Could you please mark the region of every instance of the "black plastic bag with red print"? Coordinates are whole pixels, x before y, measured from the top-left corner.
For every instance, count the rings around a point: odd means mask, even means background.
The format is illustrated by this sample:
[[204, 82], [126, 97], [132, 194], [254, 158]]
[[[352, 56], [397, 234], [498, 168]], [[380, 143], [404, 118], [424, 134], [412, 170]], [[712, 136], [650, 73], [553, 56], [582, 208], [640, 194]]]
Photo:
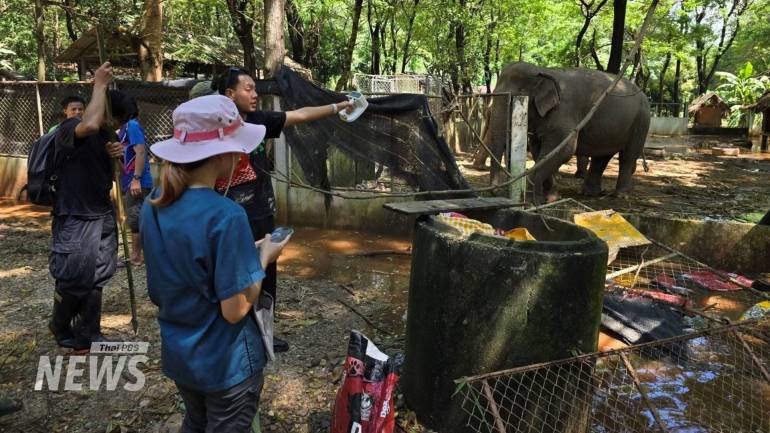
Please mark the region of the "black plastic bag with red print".
[[403, 361], [403, 355], [399, 354], [391, 358], [382, 352], [366, 337], [357, 331], [351, 331], [345, 366], [344, 381], [337, 394], [333, 412], [331, 433], [393, 433], [395, 425], [394, 401], [394, 393]]

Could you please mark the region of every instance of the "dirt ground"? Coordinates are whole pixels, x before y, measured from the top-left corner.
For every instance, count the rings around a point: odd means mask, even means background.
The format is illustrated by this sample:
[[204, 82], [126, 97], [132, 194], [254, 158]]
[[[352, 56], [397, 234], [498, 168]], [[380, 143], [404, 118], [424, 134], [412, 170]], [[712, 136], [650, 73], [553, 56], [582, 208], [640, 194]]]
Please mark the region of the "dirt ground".
[[[580, 194], [583, 179], [575, 179], [576, 163], [575, 157], [561, 168], [557, 181], [560, 196], [575, 198], [595, 209], [613, 209], [624, 212], [636, 212], [676, 217], [699, 219], [709, 218], [751, 222], [757, 222], [770, 208], [770, 154], [755, 152], [741, 147], [739, 156], [712, 156], [712, 147], [734, 144], [729, 140], [712, 137], [689, 136], [681, 138], [652, 137], [648, 140], [646, 152], [649, 172], [644, 171], [642, 159], [638, 161], [634, 181], [634, 190], [627, 199], [612, 197], [618, 172], [618, 161], [615, 157], [610, 163], [603, 177], [603, 188], [607, 194], [597, 197], [587, 197]], [[475, 170], [471, 167], [470, 158], [458, 161], [465, 176], [477, 185], [488, 184], [488, 172]], [[664, 149], [665, 156], [652, 156], [652, 149]]]
[[[131, 331], [126, 272], [120, 269], [105, 289], [103, 327], [106, 336], [116, 340], [149, 342], [148, 363], [140, 367], [147, 380], [141, 391], [129, 392], [122, 387], [133, 378], [124, 374], [116, 390], [33, 391], [40, 356], [69, 355], [69, 351], [57, 348], [46, 328], [52, 304], [53, 282], [46, 267], [50, 243], [49, 218], [45, 210], [14, 202], [0, 201], [0, 388], [0, 396], [23, 401], [24, 411], [0, 419], [0, 432], [138, 432], [159, 433], [172, 432], [180, 424], [184, 408], [172, 383], [162, 375], [156, 308], [147, 297], [144, 268], [138, 268], [135, 275], [139, 329], [137, 336]], [[264, 432], [326, 432], [330, 421], [330, 412], [342, 374], [342, 362], [350, 329], [361, 329], [387, 353], [399, 352], [403, 346], [404, 320], [410, 261], [404, 254], [365, 256], [355, 253], [388, 250], [402, 252], [409, 249], [409, 240], [346, 231], [299, 229], [281, 260], [278, 294], [277, 333], [291, 343], [291, 350], [268, 367], [260, 412]], [[595, 208], [663, 214], [671, 216], [757, 221], [770, 207], [770, 155], [757, 153], [731, 157], [712, 156], [709, 144], [692, 137], [685, 143], [662, 142], [666, 157], [648, 157], [650, 171], [645, 173], [640, 160], [635, 178], [635, 193], [626, 199], [603, 196], [590, 199], [579, 195], [581, 181], [574, 178], [575, 160], [563, 166], [558, 180], [561, 196], [574, 197]], [[460, 162], [464, 172], [475, 184], [485, 183], [488, 172], [472, 170], [467, 162]], [[604, 189], [612, 191], [617, 173], [617, 160], [612, 160], [604, 178]], [[399, 423], [408, 429], [412, 417], [398, 401]], [[362, 316], [377, 326], [371, 327]]]
[[[3, 201], [0, 205], [0, 320], [0, 396], [23, 401], [24, 411], [0, 419], [0, 432], [173, 432], [181, 422], [183, 406], [172, 383], [161, 373], [159, 334], [155, 307], [147, 296], [144, 268], [138, 268], [135, 275], [139, 329], [137, 336], [132, 333], [126, 273], [120, 269], [105, 289], [102, 325], [104, 333], [110, 338], [122, 341], [149, 342], [148, 364], [140, 366], [147, 380], [141, 391], [130, 392], [123, 389], [124, 383], [134, 381], [132, 376], [124, 374], [116, 390], [89, 390], [86, 379], [83, 391], [33, 391], [40, 356], [70, 355], [69, 351], [56, 347], [46, 327], [52, 304], [53, 282], [47, 270], [47, 258], [50, 242], [49, 219], [45, 212], [23, 204]], [[342, 363], [350, 330], [359, 329], [372, 338], [385, 353], [400, 351], [403, 343], [405, 304], [409, 270], [409, 257], [404, 255], [386, 255], [371, 257], [350, 256], [356, 252], [389, 250], [406, 251], [410, 245], [407, 240], [384, 238], [347, 231], [300, 229], [280, 262], [276, 332], [291, 343], [291, 349], [267, 368], [260, 412], [263, 432], [324, 432], [328, 430], [331, 409], [342, 375]], [[360, 316], [366, 317], [380, 329], [369, 326]]]

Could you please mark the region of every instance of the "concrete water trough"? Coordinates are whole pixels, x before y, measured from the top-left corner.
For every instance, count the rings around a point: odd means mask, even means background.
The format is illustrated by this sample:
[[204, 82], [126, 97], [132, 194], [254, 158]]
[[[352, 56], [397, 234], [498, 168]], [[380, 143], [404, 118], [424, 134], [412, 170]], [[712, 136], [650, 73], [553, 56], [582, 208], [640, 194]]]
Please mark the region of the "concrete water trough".
[[455, 229], [430, 216], [417, 219], [413, 236], [412, 264], [407, 321], [406, 362], [401, 382], [408, 405], [427, 427], [443, 433], [463, 432], [468, 417], [460, 408], [460, 398], [453, 398], [457, 378], [570, 357], [575, 352], [595, 352], [600, 321], [608, 251], [606, 244], [591, 232], [568, 222], [523, 211], [506, 209], [497, 211], [467, 212], [466, 215], [503, 229], [527, 228], [537, 241], [515, 241], [500, 237], [475, 233], [464, 239]]

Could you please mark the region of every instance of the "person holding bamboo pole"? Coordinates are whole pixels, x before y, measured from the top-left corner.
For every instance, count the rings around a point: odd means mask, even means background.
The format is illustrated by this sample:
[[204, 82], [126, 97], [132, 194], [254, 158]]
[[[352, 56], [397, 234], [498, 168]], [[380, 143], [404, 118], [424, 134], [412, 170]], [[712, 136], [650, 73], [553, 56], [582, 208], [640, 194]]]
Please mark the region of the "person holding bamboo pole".
[[120, 143], [109, 142], [107, 130], [115, 125], [112, 117], [106, 114], [108, 85], [112, 79], [112, 66], [106, 61], [95, 72], [91, 99], [81, 118], [73, 117], [62, 122], [57, 129], [54, 146], [56, 164], [55, 197], [52, 213], [52, 248], [49, 258], [49, 269], [55, 281], [53, 313], [49, 328], [59, 346], [82, 351], [88, 350], [92, 342], [105, 341], [100, 326], [103, 287], [115, 273], [117, 262], [117, 239], [116, 220], [110, 194], [113, 183], [111, 158], [119, 158], [124, 151]]

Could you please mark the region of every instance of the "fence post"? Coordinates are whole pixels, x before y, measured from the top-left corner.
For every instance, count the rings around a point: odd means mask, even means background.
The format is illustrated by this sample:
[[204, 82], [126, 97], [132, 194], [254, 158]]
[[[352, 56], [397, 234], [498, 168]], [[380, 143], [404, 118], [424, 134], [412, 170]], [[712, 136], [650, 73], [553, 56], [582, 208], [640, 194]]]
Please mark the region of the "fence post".
[[39, 83], [35, 83], [36, 96], [36, 100], [38, 119], [39, 132], [40, 136], [44, 135], [43, 121], [41, 101], [39, 86]]
[[[285, 135], [282, 133], [278, 138], [274, 139], [275, 168], [279, 173], [279, 177], [285, 177], [290, 181], [292, 178], [292, 172], [291, 153], [290, 148], [286, 142]], [[283, 204], [277, 207], [277, 212], [276, 219], [288, 225], [290, 216], [290, 184], [287, 182], [280, 182], [276, 181], [275, 189], [277, 204]], [[281, 111], [280, 97], [273, 95], [272, 104], [274, 111]]]
[[[528, 104], [528, 96], [511, 96], [510, 140], [508, 140], [507, 157], [507, 161], [509, 173], [513, 177], [521, 175], [526, 169], [527, 154]], [[509, 198], [518, 203], [524, 203], [526, 198], [526, 185], [527, 179], [524, 178], [509, 185]]]

